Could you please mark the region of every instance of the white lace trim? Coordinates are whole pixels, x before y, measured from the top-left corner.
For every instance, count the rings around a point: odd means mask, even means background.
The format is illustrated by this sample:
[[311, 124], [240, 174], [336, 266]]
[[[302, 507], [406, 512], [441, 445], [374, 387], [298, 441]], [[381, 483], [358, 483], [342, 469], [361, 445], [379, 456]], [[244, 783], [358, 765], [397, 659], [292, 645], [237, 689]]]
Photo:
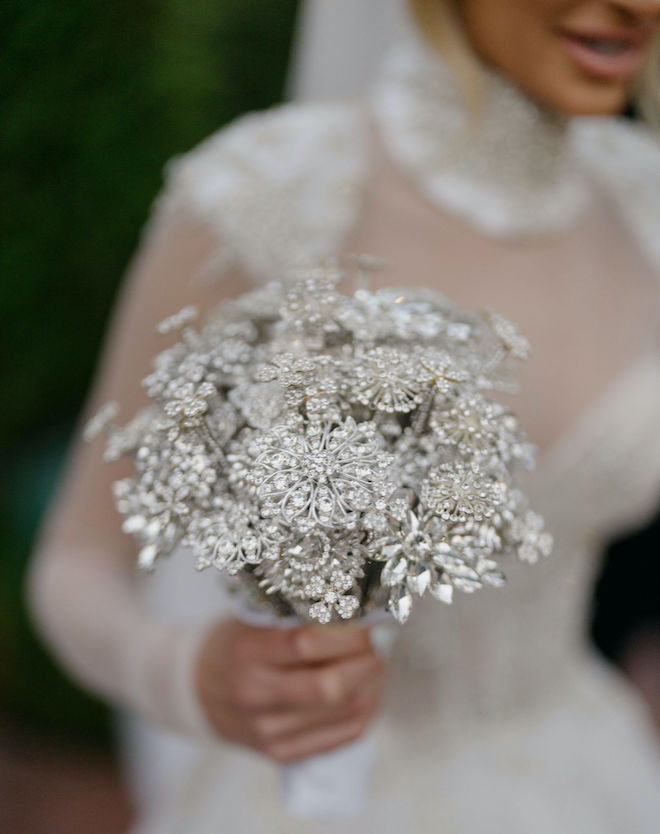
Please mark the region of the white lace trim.
[[617, 204], [624, 220], [655, 267], [660, 271], [660, 142], [646, 127], [619, 119], [584, 119], [576, 120], [575, 135], [575, 145], [583, 163], [606, 189]]
[[566, 121], [543, 110], [500, 76], [483, 68], [484, 108], [477, 124], [472, 125], [463, 95], [449, 69], [430, 49], [413, 38], [390, 55], [371, 97], [371, 104], [388, 149], [395, 161], [411, 174], [420, 190], [434, 203], [467, 220], [489, 236], [511, 237], [550, 232], [570, 226], [587, 202], [589, 191], [571, 152]]
[[221, 237], [225, 262], [229, 259], [227, 248], [258, 281], [281, 279], [294, 262], [304, 258], [328, 256], [340, 248], [341, 239], [354, 224], [359, 208], [363, 182], [366, 172], [366, 137], [363, 113], [359, 106], [347, 103], [325, 103], [300, 106], [290, 105], [248, 115], [210, 137], [193, 151], [172, 161], [168, 168], [169, 185], [161, 204], [167, 210], [192, 211], [211, 225]]

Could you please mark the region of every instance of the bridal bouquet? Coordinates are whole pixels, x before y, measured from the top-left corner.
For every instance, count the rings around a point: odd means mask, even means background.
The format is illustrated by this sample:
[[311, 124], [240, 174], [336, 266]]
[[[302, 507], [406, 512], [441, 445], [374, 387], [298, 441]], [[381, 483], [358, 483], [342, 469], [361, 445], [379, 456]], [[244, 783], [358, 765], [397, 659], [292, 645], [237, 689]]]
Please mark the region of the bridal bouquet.
[[139, 541], [139, 567], [149, 570], [178, 544], [186, 544], [198, 569], [215, 568], [241, 580], [236, 584], [250, 607], [306, 622], [348, 621], [385, 608], [400, 623], [407, 621], [416, 599], [426, 594], [450, 604], [455, 591], [469, 592], [506, 582], [501, 565], [512, 556], [532, 563], [551, 549], [551, 538], [516, 483], [516, 472], [533, 464], [533, 453], [514, 414], [491, 397], [494, 391], [512, 389], [516, 361], [526, 358], [530, 346], [514, 325], [493, 311], [480, 316], [459, 308], [434, 291], [358, 290], [348, 297], [336, 289], [352, 270], [362, 284], [375, 262], [362, 256], [349, 271], [332, 262], [301, 267], [288, 283], [269, 285], [222, 306], [202, 329], [194, 329], [195, 310], [186, 308], [159, 325], [162, 333], [181, 331], [181, 340], [156, 358], [154, 371], [142, 383], [153, 404], [122, 428], [114, 424], [116, 405], [107, 406], [90, 424], [88, 436], [107, 431], [106, 460], [130, 455], [135, 473], [113, 486], [124, 529]]

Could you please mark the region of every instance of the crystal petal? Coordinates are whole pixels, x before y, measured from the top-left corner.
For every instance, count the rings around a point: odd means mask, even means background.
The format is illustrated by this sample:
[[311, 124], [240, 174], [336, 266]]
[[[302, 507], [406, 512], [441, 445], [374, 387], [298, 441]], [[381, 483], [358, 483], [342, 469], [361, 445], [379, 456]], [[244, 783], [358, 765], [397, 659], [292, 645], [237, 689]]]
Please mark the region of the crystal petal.
[[153, 569], [156, 558], [158, 555], [158, 547], [154, 544], [149, 544], [141, 549], [138, 556], [138, 566], [140, 570], [149, 571]]
[[406, 586], [403, 585], [392, 589], [389, 598], [388, 608], [395, 618], [400, 624], [404, 624], [408, 619], [412, 609], [413, 601], [412, 596]]
[[453, 599], [453, 586], [447, 577], [443, 575], [437, 581], [432, 583], [430, 587], [430, 592], [434, 598], [447, 604], [451, 604]]
[[421, 597], [430, 587], [432, 580], [431, 567], [417, 562], [412, 568], [407, 578], [408, 586], [412, 592]]
[[403, 556], [387, 562], [384, 567], [381, 576], [382, 583], [387, 586], [394, 586], [403, 582], [408, 571], [408, 560]]
[[493, 571], [490, 571], [482, 575], [481, 578], [482, 582], [493, 587], [503, 587], [506, 583], [506, 577], [501, 571], [497, 570]]

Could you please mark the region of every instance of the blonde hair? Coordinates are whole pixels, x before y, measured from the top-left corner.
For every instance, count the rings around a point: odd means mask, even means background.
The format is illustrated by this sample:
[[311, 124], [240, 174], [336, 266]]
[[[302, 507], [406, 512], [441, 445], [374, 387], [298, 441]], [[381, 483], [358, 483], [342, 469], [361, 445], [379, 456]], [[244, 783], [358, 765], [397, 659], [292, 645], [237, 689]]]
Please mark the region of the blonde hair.
[[470, 105], [473, 115], [480, 110], [483, 92], [479, 68], [458, 20], [455, 3], [448, 0], [408, 0], [412, 17], [428, 44], [442, 53]]
[[[442, 52], [472, 108], [478, 111], [483, 93], [477, 64], [458, 20], [455, 0], [408, 0], [413, 19], [429, 44]], [[636, 86], [635, 95], [635, 103], [644, 119], [655, 128], [660, 129], [660, 34], [650, 51], [647, 61]]]
[[658, 36], [654, 45], [650, 51], [646, 64], [638, 82], [636, 94], [636, 102], [642, 115], [649, 124], [660, 131], [660, 36]]

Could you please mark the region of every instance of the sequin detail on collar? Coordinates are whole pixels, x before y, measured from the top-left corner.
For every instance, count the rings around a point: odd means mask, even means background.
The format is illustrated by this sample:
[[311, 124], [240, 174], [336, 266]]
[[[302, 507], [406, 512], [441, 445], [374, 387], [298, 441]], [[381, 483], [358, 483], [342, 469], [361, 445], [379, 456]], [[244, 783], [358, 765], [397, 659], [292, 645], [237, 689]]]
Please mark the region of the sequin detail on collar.
[[463, 218], [485, 233], [497, 237], [515, 237], [556, 231], [571, 225], [588, 201], [589, 190], [572, 152], [567, 121], [543, 110], [502, 77], [484, 68], [484, 111], [475, 129], [465, 100], [448, 67], [423, 44], [412, 38], [388, 56], [371, 96], [371, 105], [386, 147], [393, 159], [410, 174], [419, 188], [433, 203]]

